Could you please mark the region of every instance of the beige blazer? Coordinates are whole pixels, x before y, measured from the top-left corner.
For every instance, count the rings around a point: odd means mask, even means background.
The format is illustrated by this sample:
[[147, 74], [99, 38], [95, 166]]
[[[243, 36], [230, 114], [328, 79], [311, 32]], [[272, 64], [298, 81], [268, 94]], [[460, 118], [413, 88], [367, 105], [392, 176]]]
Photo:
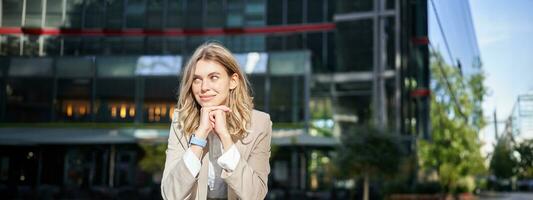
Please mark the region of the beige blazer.
[[[264, 199], [268, 190], [268, 175], [270, 171], [269, 159], [271, 154], [271, 141], [272, 123], [268, 114], [253, 109], [251, 123], [251, 132], [244, 138], [234, 142], [241, 156], [241, 158], [235, 170], [230, 173], [222, 170], [221, 178], [228, 184], [228, 200], [238, 199], [249, 200]], [[208, 148], [205, 148], [202, 163], [201, 169], [197, 177], [193, 177], [186, 167], [182, 159], [183, 155], [188, 148], [188, 144], [189, 138], [178, 129], [177, 112], [175, 112], [173, 120], [171, 124], [166, 153], [166, 160], [161, 183], [161, 192], [163, 199], [190, 199], [203, 200], [207, 198], [208, 161], [209, 155]]]

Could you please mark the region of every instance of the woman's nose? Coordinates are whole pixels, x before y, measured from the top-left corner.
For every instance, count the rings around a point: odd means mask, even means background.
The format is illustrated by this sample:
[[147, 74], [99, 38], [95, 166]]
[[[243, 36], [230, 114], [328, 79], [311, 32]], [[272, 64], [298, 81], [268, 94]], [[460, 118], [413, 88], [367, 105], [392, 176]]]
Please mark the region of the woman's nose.
[[202, 81], [201, 88], [202, 91], [208, 91], [210, 88], [208, 81]]

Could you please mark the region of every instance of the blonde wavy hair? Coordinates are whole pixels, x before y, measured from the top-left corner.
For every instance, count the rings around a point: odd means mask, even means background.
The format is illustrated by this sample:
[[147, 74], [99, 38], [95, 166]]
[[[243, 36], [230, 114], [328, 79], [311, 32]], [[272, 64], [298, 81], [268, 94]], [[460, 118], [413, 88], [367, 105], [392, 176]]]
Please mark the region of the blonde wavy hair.
[[230, 51], [220, 44], [215, 42], [208, 42], [198, 47], [190, 58], [183, 70], [180, 86], [177, 107], [179, 127], [188, 137], [199, 128], [200, 112], [201, 107], [196, 101], [193, 94], [192, 89], [193, 78], [197, 62], [200, 60], [213, 61], [223, 65], [230, 78], [235, 72], [238, 76], [238, 84], [235, 89], [230, 90], [227, 103], [232, 112], [227, 113], [227, 118], [226, 118], [228, 130], [233, 137], [240, 138], [246, 137], [251, 120], [251, 115], [253, 108], [253, 99], [249, 85], [249, 82], [241, 70], [236, 60]]

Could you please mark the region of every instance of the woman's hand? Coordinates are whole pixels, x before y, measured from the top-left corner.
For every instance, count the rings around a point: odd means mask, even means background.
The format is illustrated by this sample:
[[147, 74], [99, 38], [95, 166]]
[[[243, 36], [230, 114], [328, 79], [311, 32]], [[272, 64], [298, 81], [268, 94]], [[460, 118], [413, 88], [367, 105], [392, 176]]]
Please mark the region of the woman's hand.
[[213, 128], [215, 133], [219, 138], [221, 142], [223, 145], [224, 150], [226, 150], [231, 147], [232, 144], [233, 146], [233, 141], [229, 132], [227, 128], [226, 114], [227, 112], [231, 112], [231, 110], [226, 110], [216, 109], [218, 110], [214, 110], [210, 113], [210, 117]]
[[[202, 107], [200, 111], [200, 123], [198, 128], [196, 132], [195, 133], [196, 137], [203, 138], [201, 139], [206, 139], [210, 131], [211, 132], [214, 128], [216, 132], [215, 126], [216, 128], [215, 117], [211, 117], [213, 112], [215, 111], [219, 111], [223, 113], [228, 112], [231, 110], [226, 106], [205, 106], [207, 107]], [[224, 127], [226, 126], [225, 123], [225, 118], [224, 121]]]

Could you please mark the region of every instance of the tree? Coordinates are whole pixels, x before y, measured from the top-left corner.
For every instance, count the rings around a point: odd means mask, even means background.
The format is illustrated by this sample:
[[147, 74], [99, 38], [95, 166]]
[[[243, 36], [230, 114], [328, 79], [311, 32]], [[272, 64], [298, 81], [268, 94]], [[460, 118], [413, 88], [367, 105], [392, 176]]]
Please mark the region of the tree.
[[144, 155], [139, 164], [141, 169], [151, 174], [156, 177], [153, 179], [160, 179], [162, 174], [164, 167], [165, 162], [167, 145], [166, 143], [156, 144], [150, 144], [144, 143], [140, 145], [144, 151]]
[[466, 77], [462, 75], [458, 68], [445, 64], [441, 55], [436, 52], [431, 52], [431, 74], [432, 78], [431, 91], [432, 89], [430, 114], [431, 118], [431, 131], [432, 141], [419, 141], [418, 148], [419, 162], [423, 171], [430, 173], [436, 173], [438, 180], [445, 192], [452, 193], [460, 192], [474, 189], [473, 180], [474, 177], [485, 172], [484, 159], [480, 152], [481, 143], [478, 138], [478, 134], [481, 128], [485, 126], [481, 104], [486, 93], [486, 89], [483, 85], [484, 76], [483, 73], [476, 74]]
[[513, 154], [513, 150], [512, 143], [511, 139], [507, 136], [503, 135], [505, 136], [500, 137], [497, 142], [494, 148], [493, 154], [490, 163], [490, 169], [493, 175], [494, 175], [498, 178], [507, 179], [512, 177], [515, 173], [517, 165], [517, 161]]
[[523, 141], [516, 146], [515, 151], [519, 154], [518, 167], [518, 174], [520, 178], [533, 178], [533, 139], [529, 139]]
[[358, 177], [362, 177], [364, 180], [364, 199], [368, 200], [369, 197], [368, 192], [369, 179], [373, 178], [383, 177], [386, 178], [395, 174], [401, 164], [403, 153], [403, 149], [401, 145], [400, 138], [396, 135], [382, 131], [381, 131], [370, 126], [364, 126], [360, 127], [352, 126], [347, 133], [341, 136], [341, 143], [337, 150], [337, 162], [338, 166], [342, 166], [337, 170], [342, 173], [351, 178]]

